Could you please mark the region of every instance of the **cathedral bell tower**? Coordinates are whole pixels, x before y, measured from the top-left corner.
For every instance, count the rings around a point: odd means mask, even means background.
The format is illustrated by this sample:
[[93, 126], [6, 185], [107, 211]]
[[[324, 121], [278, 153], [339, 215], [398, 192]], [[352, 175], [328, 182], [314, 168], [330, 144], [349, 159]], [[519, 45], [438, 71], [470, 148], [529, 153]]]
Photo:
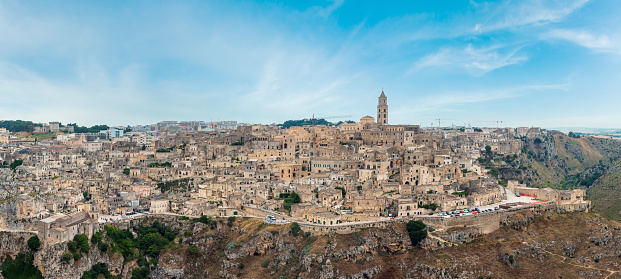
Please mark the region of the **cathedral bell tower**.
[[383, 125], [387, 125], [388, 123], [387, 118], [388, 120], [388, 111], [387, 98], [384, 93], [383, 89], [382, 88], [382, 92], [378, 99], [377, 114], [377, 124]]

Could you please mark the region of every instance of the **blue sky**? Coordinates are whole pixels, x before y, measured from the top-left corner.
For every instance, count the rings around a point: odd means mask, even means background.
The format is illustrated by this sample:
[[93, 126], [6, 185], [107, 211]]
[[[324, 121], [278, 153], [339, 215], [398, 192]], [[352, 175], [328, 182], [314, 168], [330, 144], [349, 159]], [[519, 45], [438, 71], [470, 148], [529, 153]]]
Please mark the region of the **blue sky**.
[[436, 118], [448, 119], [441, 124], [496, 126], [495, 120], [503, 120], [502, 126], [516, 126], [621, 128], [621, 1], [576, 0], [536, 1], [345, 1], [0, 1], [0, 119], [21, 119], [39, 122], [60, 121], [64, 123], [126, 125], [153, 123], [164, 120], [234, 120], [251, 123], [280, 123], [289, 119], [310, 118], [313, 114], [328, 116], [350, 115], [354, 121], [365, 115], [375, 116], [377, 98], [383, 88], [388, 98], [390, 124], [437, 124]]

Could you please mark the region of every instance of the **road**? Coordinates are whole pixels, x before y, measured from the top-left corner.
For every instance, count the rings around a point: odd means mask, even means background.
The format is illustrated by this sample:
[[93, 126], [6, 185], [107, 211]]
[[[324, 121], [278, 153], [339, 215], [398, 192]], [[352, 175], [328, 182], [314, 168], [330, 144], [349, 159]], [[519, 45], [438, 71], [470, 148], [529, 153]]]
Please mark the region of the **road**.
[[504, 200], [498, 203], [493, 204], [491, 205], [481, 206], [477, 207], [482, 210], [489, 209], [491, 209], [500, 205], [508, 203], [520, 202], [529, 203], [536, 201], [537, 200], [531, 197], [522, 196], [518, 197], [512, 192], [506, 188], [502, 187], [507, 195], [507, 200]]
[[0, 228], [0, 232], [20, 233], [31, 233], [38, 234], [38, 231], [21, 230], [17, 229], [12, 229]]

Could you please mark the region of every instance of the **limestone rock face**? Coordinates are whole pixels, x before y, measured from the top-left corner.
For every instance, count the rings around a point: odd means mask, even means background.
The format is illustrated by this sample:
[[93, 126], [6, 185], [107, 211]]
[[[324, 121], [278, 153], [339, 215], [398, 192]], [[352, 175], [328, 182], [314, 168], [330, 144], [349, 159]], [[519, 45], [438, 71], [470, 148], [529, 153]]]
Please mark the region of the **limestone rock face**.
[[[134, 220], [134, 224], [115, 224], [131, 231], [139, 224], [148, 225], [157, 220], [181, 233], [159, 256], [157, 265], [151, 265], [150, 277], [158, 279], [187, 278], [278, 278], [284, 275], [294, 274], [298, 278], [479, 278], [515, 278], [516, 272], [534, 267], [533, 272], [544, 271], [538, 267], [552, 265], [564, 265], [563, 269], [557, 269], [554, 277], [578, 274], [582, 277], [601, 278], [606, 275], [603, 268], [616, 267], [621, 253], [621, 229], [618, 224], [584, 213], [548, 217], [524, 213], [505, 221], [505, 225], [495, 233], [483, 236], [477, 228], [467, 227], [434, 230], [421, 244], [421, 248], [413, 247], [402, 223], [383, 228], [369, 228], [348, 234], [328, 233], [313, 235], [304, 233], [294, 237], [286, 226], [267, 226], [255, 219], [239, 219], [231, 224], [223, 219], [208, 224], [164, 218]], [[67, 244], [47, 244], [35, 253], [34, 263], [47, 278], [79, 278], [95, 264], [104, 263], [112, 274], [131, 279], [131, 272], [138, 267], [136, 260], [124, 263], [120, 254], [101, 253], [95, 246], [78, 261], [62, 262], [61, 257], [67, 250]], [[26, 242], [31, 235], [25, 233], [0, 233], [0, 257], [29, 251]], [[586, 269], [566, 264], [562, 256], [572, 257], [571, 262], [586, 266], [593, 266], [599, 269]], [[536, 278], [547, 278], [546, 274], [537, 274]], [[198, 250], [188, 250], [194, 245]]]
[[504, 253], [500, 255], [500, 258], [504, 263], [513, 268], [517, 266], [517, 262], [516, 257], [514, 254], [510, 253]]
[[83, 254], [81, 259], [77, 261], [71, 260], [68, 262], [62, 262], [62, 255], [69, 250], [66, 243], [60, 243], [62, 244], [46, 245], [40, 251], [35, 254], [34, 261], [34, 265], [40, 269], [45, 278], [79, 279], [83, 273], [91, 269], [93, 265], [101, 263], [106, 264], [111, 274], [116, 276], [123, 273], [123, 257], [117, 254], [111, 258], [108, 253], [102, 253], [93, 245], [90, 249], [89, 253]]
[[470, 243], [474, 239], [482, 234], [480, 229], [475, 227], [469, 227], [465, 228], [453, 228], [447, 231], [442, 231], [437, 233], [440, 238], [444, 240], [449, 242], [462, 243]]
[[26, 242], [33, 234], [19, 233], [12, 233], [0, 232], [0, 257], [5, 258], [9, 255], [14, 258], [17, 254], [27, 252], [29, 251]]
[[565, 255], [571, 258], [573, 258], [575, 254], [576, 249], [576, 245], [574, 244], [568, 243], [564, 245], [562, 247], [565, 252]]

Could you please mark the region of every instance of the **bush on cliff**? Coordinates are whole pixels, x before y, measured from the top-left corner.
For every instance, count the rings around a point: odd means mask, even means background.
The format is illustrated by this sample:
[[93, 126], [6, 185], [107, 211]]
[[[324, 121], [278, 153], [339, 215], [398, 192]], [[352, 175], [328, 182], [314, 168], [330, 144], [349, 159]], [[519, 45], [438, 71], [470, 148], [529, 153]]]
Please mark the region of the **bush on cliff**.
[[290, 226], [291, 232], [293, 235], [293, 236], [297, 237], [298, 236], [301, 229], [298, 223], [297, 222], [293, 222]]
[[[131, 231], [125, 230], [120, 230], [114, 227], [110, 226], [105, 227], [107, 237], [112, 240], [112, 244], [110, 248], [113, 252], [117, 252], [121, 253], [126, 261], [130, 261], [147, 255], [153, 258], [158, 257], [161, 251], [163, 251], [168, 244], [175, 239], [177, 233], [173, 231], [168, 227], [156, 220], [150, 227], [139, 226], [137, 230], [137, 236], [135, 239]], [[136, 247], [139, 251], [135, 251]]]
[[411, 240], [413, 246], [419, 245], [418, 244], [418, 243], [427, 237], [427, 233], [426, 226], [422, 221], [416, 221], [410, 220], [406, 225], [406, 229], [408, 233]]
[[2, 271], [1, 273], [4, 278], [11, 279], [34, 279], [43, 278], [42, 273], [33, 265], [34, 255], [31, 253], [27, 254], [19, 253], [15, 259], [14, 259], [9, 255], [2, 264]]
[[40, 239], [35, 235], [28, 239], [27, 243], [29, 248], [33, 251], [35, 251], [39, 249], [40, 247]]
[[84, 234], [78, 234], [74, 236], [73, 240], [82, 253], [88, 253], [90, 249], [89, 248], [89, 243], [88, 236], [87, 236]]
[[84, 273], [81, 278], [84, 279], [92, 279], [101, 278], [102, 274], [105, 279], [112, 279], [121, 278], [112, 275], [105, 264], [99, 263], [100, 264], [93, 265], [92, 268]]
[[65, 252], [62, 257], [61, 260], [64, 262], [68, 262], [73, 258], [73, 254], [70, 252]]

